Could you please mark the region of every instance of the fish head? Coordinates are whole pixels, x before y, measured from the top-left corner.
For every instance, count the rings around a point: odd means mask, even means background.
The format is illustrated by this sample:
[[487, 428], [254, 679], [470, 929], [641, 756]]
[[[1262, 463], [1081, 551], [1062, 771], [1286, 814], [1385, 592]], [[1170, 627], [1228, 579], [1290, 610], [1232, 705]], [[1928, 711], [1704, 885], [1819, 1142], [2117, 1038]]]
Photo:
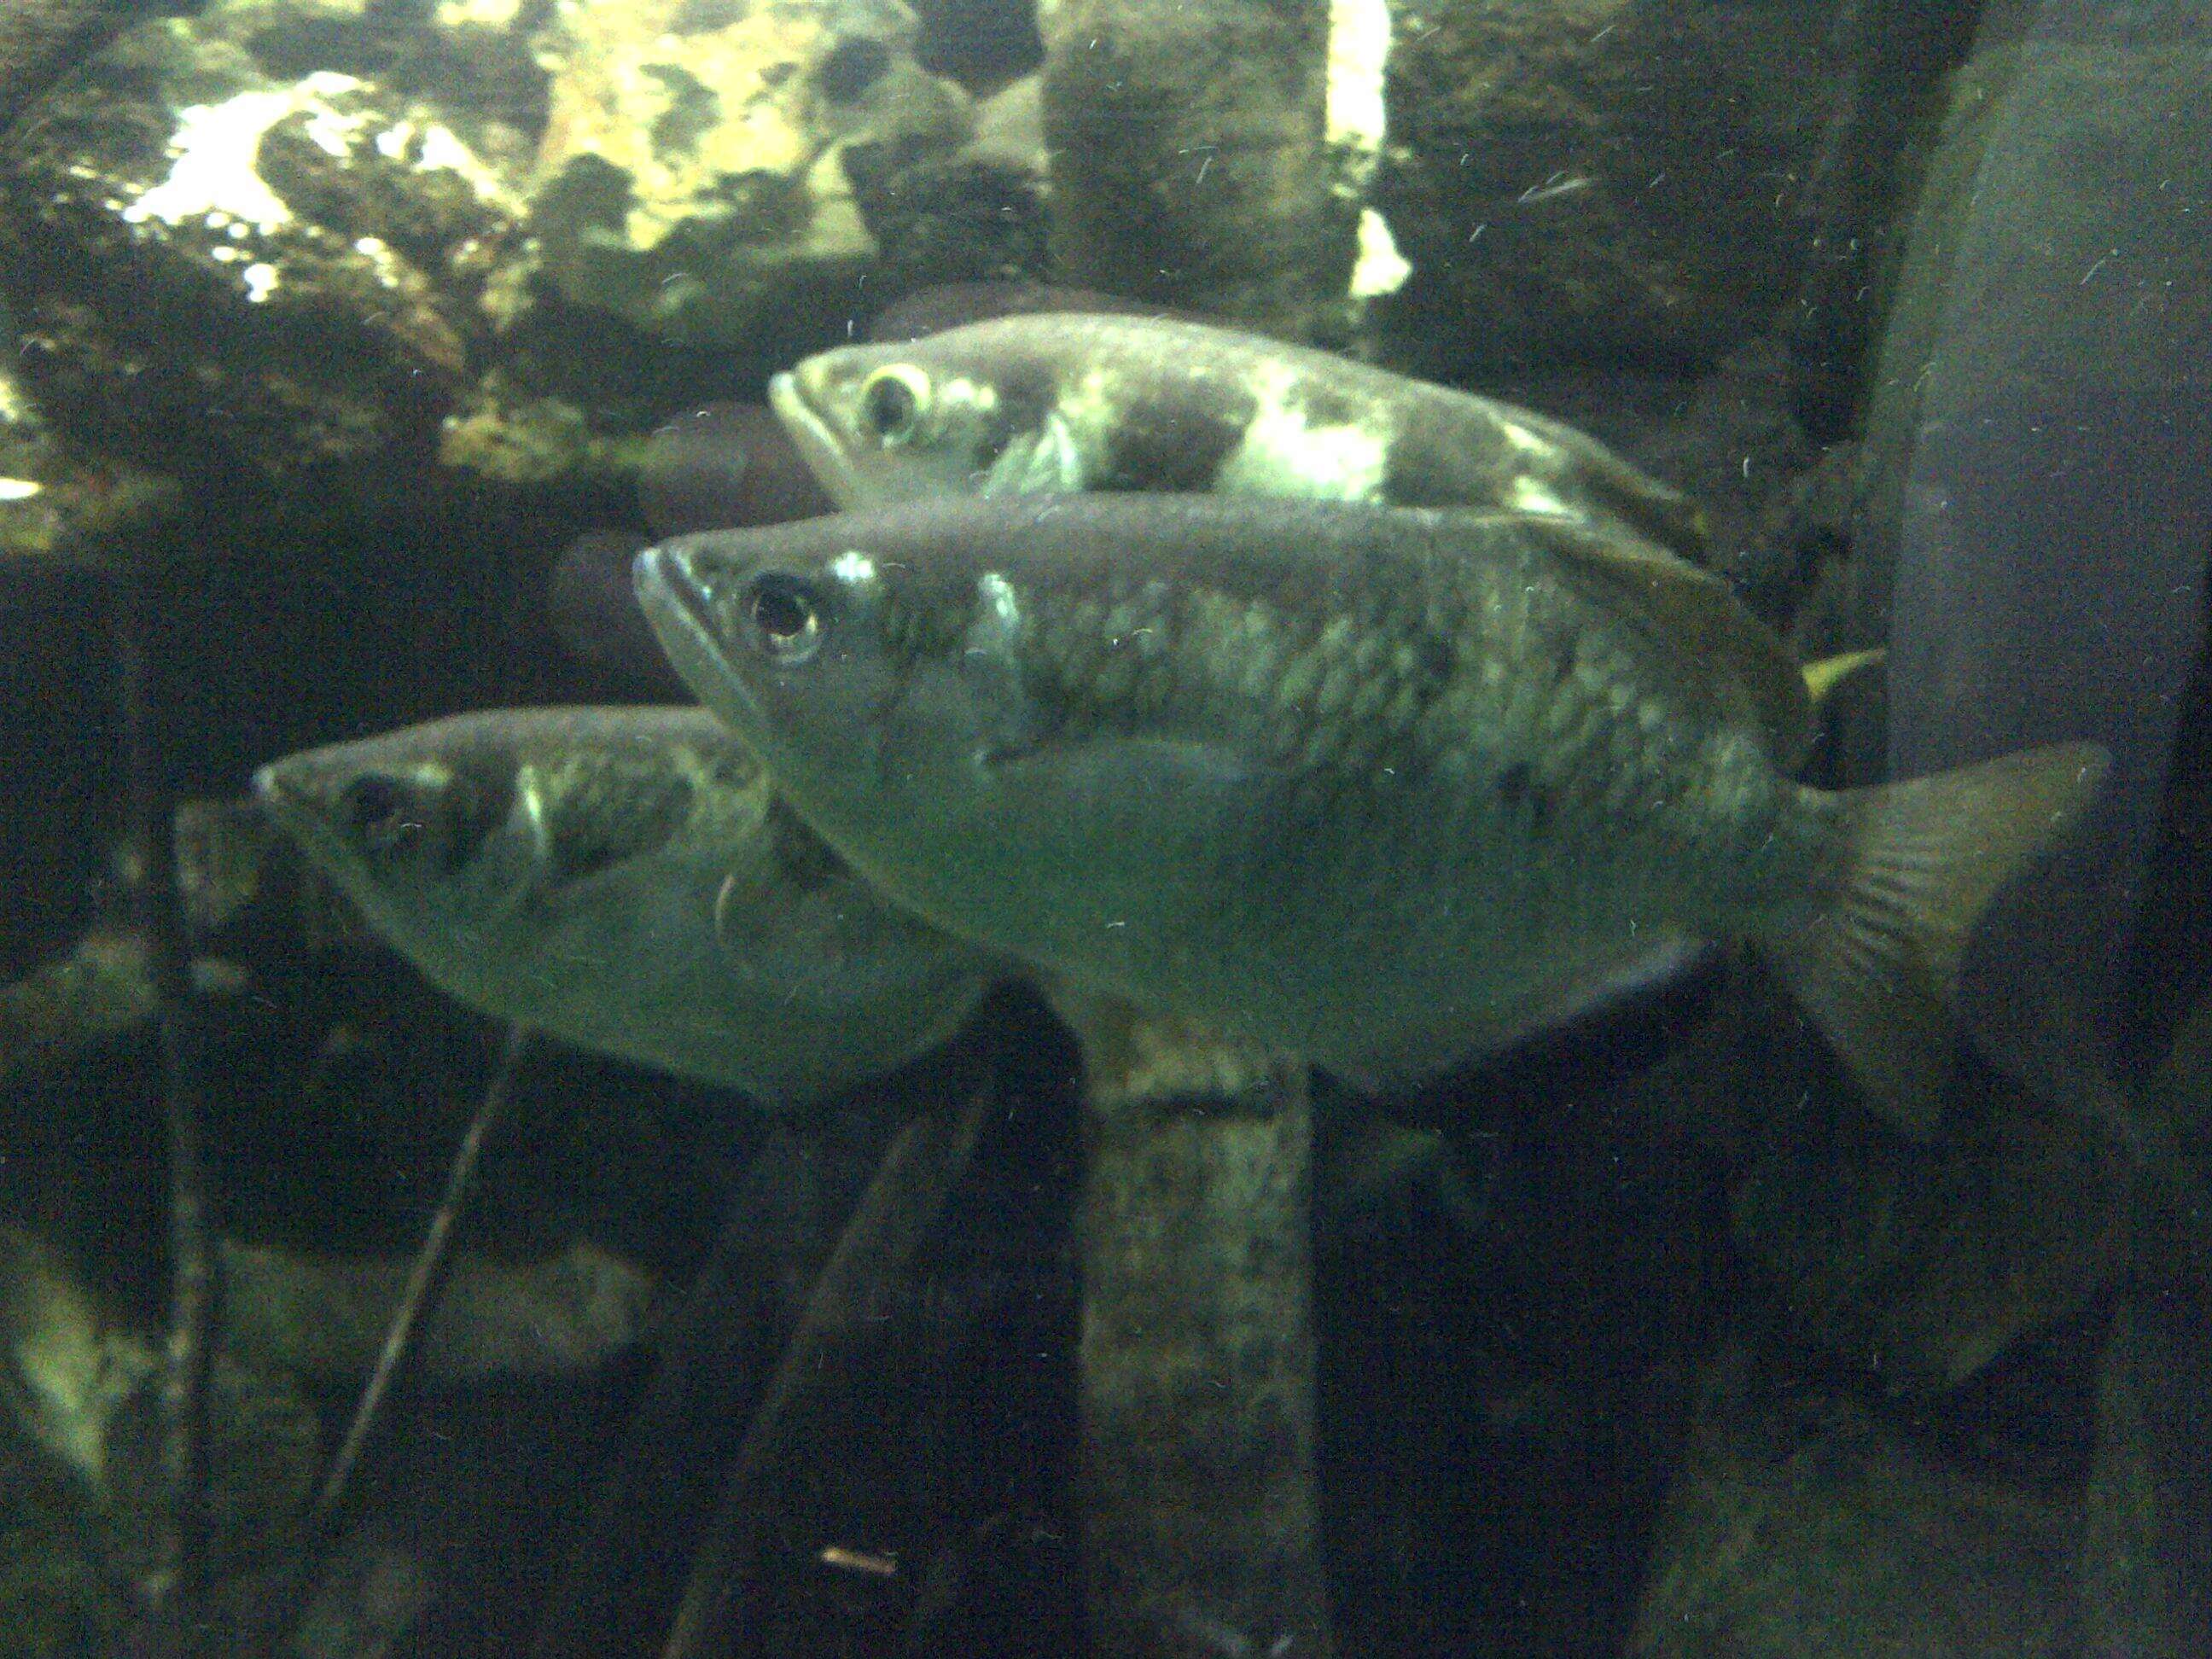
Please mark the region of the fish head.
[[[735, 744], [666, 744], [612, 718], [628, 711], [509, 710], [468, 714], [293, 755], [262, 769], [254, 784], [272, 817], [385, 936], [451, 987], [473, 987], [480, 975], [511, 969], [518, 957], [560, 949], [565, 933], [587, 929], [592, 908], [623, 902], [605, 894], [665, 868], [678, 843], [714, 836], [734, 842], [757, 830], [768, 797], [757, 764]], [[732, 775], [732, 789], [701, 789], [700, 767], [713, 763]], [[736, 814], [748, 823], [702, 823], [702, 817]]]
[[836, 843], [835, 827], [886, 816], [939, 820], [988, 790], [994, 762], [1033, 740], [1044, 712], [1024, 672], [1024, 606], [991, 555], [992, 523], [984, 504], [947, 501], [678, 538], [641, 554], [636, 572], [641, 603], [679, 675], [763, 759], [781, 789]]
[[1053, 366], [1038, 356], [1000, 339], [1001, 330], [962, 328], [913, 342], [844, 347], [811, 356], [770, 381], [769, 403], [822, 485], [846, 508], [951, 495], [1073, 492], [1085, 484], [1062, 422]]
[[[878, 892], [939, 929], [1010, 958], [1135, 998], [1157, 988], [1136, 958], [1175, 949], [1169, 930], [1144, 922], [1203, 906], [1222, 846], [1251, 819], [1268, 781], [1247, 758], [1252, 714], [1217, 658], [1243, 635], [1250, 606], [1218, 603], [1180, 565], [1212, 564], [1212, 545], [1177, 562], [1176, 539], [1206, 541], [1212, 505], [1134, 497], [920, 502], [793, 525], [684, 538], [640, 555], [640, 594], [678, 672], [759, 755], [794, 811]], [[1186, 599], [1203, 615], [1197, 636], [1178, 642]]]
[[488, 710], [284, 758], [257, 775], [260, 796], [309, 857], [359, 905], [373, 929], [437, 985], [483, 1012], [523, 1022], [578, 1046], [739, 1090], [774, 1107], [798, 1107], [902, 1065], [951, 1035], [1002, 971], [996, 963], [883, 903], [772, 791], [757, 757], [708, 710], [690, 707]]
[[412, 732], [320, 748], [281, 759], [256, 774], [256, 791], [277, 823], [380, 930], [412, 939], [429, 930], [447, 931], [473, 922], [479, 927], [507, 909], [501, 888], [516, 805], [513, 759], [485, 746], [460, 752]]

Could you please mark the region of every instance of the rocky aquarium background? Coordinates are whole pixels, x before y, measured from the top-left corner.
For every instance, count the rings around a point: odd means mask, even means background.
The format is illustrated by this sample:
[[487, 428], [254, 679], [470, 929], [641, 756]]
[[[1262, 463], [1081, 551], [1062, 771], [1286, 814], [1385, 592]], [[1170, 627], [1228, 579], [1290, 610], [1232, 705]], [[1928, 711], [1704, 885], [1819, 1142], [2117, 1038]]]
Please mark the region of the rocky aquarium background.
[[[1808, 659], [1888, 638], [1923, 386], [1942, 384], [1942, 314], [1982, 158], [2029, 118], [2007, 96], [2029, 65], [2075, 201], [2083, 172], [2160, 167], [2173, 210], [2212, 216], [2205, 40], [2185, 8], [2131, 7], [2127, 29], [2014, 0], [1497, 0], [1480, 4], [1285, 0], [229, 0], [167, 5], [22, 1], [0, 59], [0, 1653], [94, 1653], [123, 1641], [157, 1528], [167, 1197], [151, 963], [131, 911], [135, 853], [113, 643], [132, 593], [152, 625], [164, 791], [193, 803], [179, 839], [222, 1306], [209, 1398], [208, 1652], [240, 1652], [272, 1605], [299, 1612], [291, 1653], [654, 1652], [730, 1458], [842, 1216], [905, 1118], [992, 1079], [997, 1102], [969, 1173], [871, 1314], [869, 1357], [808, 1413], [745, 1576], [750, 1653], [1067, 1655], [1084, 1644], [1078, 1406], [1079, 1056], [1037, 998], [1003, 992], [955, 1045], [831, 1108], [801, 1146], [736, 1096], [542, 1043], [526, 1056], [462, 1222], [456, 1264], [325, 1568], [299, 1585], [291, 1525], [322, 1474], [501, 1039], [380, 947], [240, 802], [253, 769], [283, 754], [472, 708], [667, 698], [620, 648], [607, 595], [556, 576], [579, 536], [669, 529], [669, 421], [761, 397], [767, 375], [957, 283], [1071, 283], [1301, 338], [1561, 416], [1701, 501], [1716, 569]], [[1882, 1127], [1753, 966], [1719, 961], [1639, 1010], [1382, 1107], [1319, 1085], [1313, 1206], [1321, 1552], [1337, 1647], [1372, 1655], [2190, 1654], [2212, 1632], [2200, 1408], [2212, 1401], [2202, 1247], [2188, 1218], [2140, 1197], [2093, 1115], [1978, 1061], [1950, 1139], [1910, 1145]], [[2117, 1040], [2123, 1087], [2201, 1154], [2207, 1067], [2203, 628], [2141, 665], [2179, 734], [2150, 784]], [[680, 1436], [646, 1494], [606, 1521], [605, 1484], [659, 1342], [726, 1224], [712, 1348], [678, 1380]], [[2134, 309], [2174, 321], [2176, 386], [2206, 390], [2207, 244], [2151, 255], [2091, 215]], [[1880, 674], [1832, 703], [1814, 775], [1867, 781], [1888, 748]], [[2087, 537], [2078, 581], [2117, 584], [2122, 556]], [[1177, 1652], [1260, 1652], [1240, 1631], [1196, 1632]], [[2116, 498], [2174, 489], [2109, 456]], [[2206, 539], [2163, 551], [2201, 583]], [[2061, 231], [2019, 226], [2023, 261]]]

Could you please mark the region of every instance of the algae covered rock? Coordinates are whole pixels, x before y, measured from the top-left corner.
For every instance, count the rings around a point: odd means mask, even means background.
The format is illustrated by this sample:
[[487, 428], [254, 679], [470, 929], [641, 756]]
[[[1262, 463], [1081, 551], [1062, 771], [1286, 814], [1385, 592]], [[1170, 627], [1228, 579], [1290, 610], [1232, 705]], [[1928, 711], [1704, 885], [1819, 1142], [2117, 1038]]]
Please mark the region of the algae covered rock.
[[424, 444], [466, 375], [469, 338], [484, 325], [474, 306], [494, 248], [512, 230], [519, 204], [495, 163], [465, 143], [433, 111], [348, 73], [319, 69], [290, 82], [270, 76], [243, 51], [167, 21], [135, 31], [18, 134], [3, 181], [12, 229], [9, 277], [23, 334], [22, 362], [47, 408], [79, 435], [137, 461], [192, 474], [236, 465], [270, 481]]
[[968, 146], [975, 126], [969, 94], [917, 64], [918, 23], [901, 1], [563, 0], [217, 0], [193, 17], [143, 21], [48, 98], [0, 158], [7, 290], [23, 333], [22, 376], [70, 442], [190, 477], [282, 485], [337, 471], [453, 471], [522, 488], [621, 488], [632, 459], [621, 443], [689, 400], [729, 396], [894, 284], [1028, 272], [1041, 262], [1042, 208], [1036, 156]]
[[[35, 1446], [46, 1474], [68, 1486], [46, 1492], [52, 1530], [26, 1543], [40, 1554], [82, 1552], [73, 1572], [49, 1567], [34, 1589], [17, 1581], [6, 1589], [26, 1599], [25, 1618], [113, 1622], [115, 1588], [143, 1577], [154, 1554], [154, 1531], [164, 1512], [162, 1358], [155, 1339], [118, 1320], [43, 1240], [14, 1225], [0, 1224], [0, 1392], [8, 1409], [0, 1425], [0, 1469]], [[241, 1631], [283, 1568], [319, 1463], [319, 1419], [296, 1383], [287, 1375], [223, 1354], [210, 1365], [206, 1400], [207, 1453], [204, 1554], [213, 1620]], [[65, 1594], [70, 1578], [81, 1584], [77, 1596]]]
[[[54, 504], [53, 476], [60, 468], [46, 425], [15, 373], [11, 357], [0, 361], [0, 561], [51, 552], [63, 525]], [[11, 339], [15, 331], [11, 319], [0, 310], [0, 339]]]
[[550, 79], [549, 115], [538, 158], [531, 223], [544, 248], [546, 276], [570, 301], [609, 311], [649, 331], [695, 343], [739, 339], [811, 290], [848, 287], [877, 253], [844, 167], [844, 145], [859, 139], [921, 153], [956, 150], [969, 134], [967, 96], [915, 63], [916, 21], [900, 0], [824, 0], [812, 4], [701, 4], [693, 0], [562, 0], [538, 49]]
[[543, 9], [527, 0], [210, 0], [194, 17], [193, 30], [200, 39], [229, 43], [250, 53], [268, 74], [281, 79], [322, 70], [340, 71], [374, 82], [392, 93], [433, 104], [473, 149], [514, 149], [514, 134], [535, 133], [544, 124], [545, 81], [531, 52], [532, 34]]

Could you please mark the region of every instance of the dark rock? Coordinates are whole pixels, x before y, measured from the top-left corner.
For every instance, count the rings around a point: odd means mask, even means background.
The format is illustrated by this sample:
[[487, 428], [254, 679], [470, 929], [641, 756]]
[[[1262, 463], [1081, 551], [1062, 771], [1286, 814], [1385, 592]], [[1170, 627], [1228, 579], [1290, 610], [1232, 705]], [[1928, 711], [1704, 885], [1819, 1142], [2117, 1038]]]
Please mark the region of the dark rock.
[[919, 55], [923, 66], [974, 89], [993, 88], [1037, 69], [1044, 52], [1038, 30], [1036, 0], [914, 0], [921, 30]]
[[1381, 320], [1390, 349], [1432, 378], [1467, 380], [1538, 365], [1697, 370], [1771, 324], [1801, 280], [1809, 234], [1803, 198], [1835, 105], [1840, 66], [1832, 37], [1841, 0], [1718, 7], [1678, 0], [1516, 0], [1478, 7], [1395, 6], [1396, 37], [1389, 64], [1389, 140], [1373, 198], [1414, 270]]
[[1973, 0], [1856, 0], [1843, 8], [1838, 22], [1846, 63], [1837, 125], [1807, 197], [1814, 226], [1804, 291], [1788, 323], [1794, 410], [1814, 441], [1834, 444], [1861, 431], [1869, 357], [1876, 347], [1909, 213], [1899, 209], [1911, 202], [1926, 161], [1929, 130], [1945, 97], [1944, 80], [1969, 47], [1980, 4]]
[[1810, 1654], [1914, 1656], [1914, 1659], [2052, 1659], [2074, 1652], [2069, 1577], [2081, 1510], [2075, 1494], [2015, 1480], [1945, 1454], [1849, 1397], [1761, 1375], [1748, 1353], [1727, 1351], [1709, 1369], [1689, 1455], [1673, 1482], [1628, 1653], [1638, 1659], [1795, 1659]]
[[1055, 274], [1069, 282], [1139, 299], [1182, 305], [1291, 337], [1340, 334], [1357, 249], [1357, 207], [1337, 192], [1338, 164], [1323, 149], [1331, 9], [1310, 0], [1275, 5], [1262, 0], [1198, 0], [1168, 9], [1142, 0], [1069, 0], [1045, 15], [1044, 127], [1052, 159]]
[[847, 151], [847, 166], [864, 219], [883, 252], [871, 287], [890, 295], [947, 283], [1001, 280], [1029, 276], [1046, 269], [1046, 220], [1042, 177], [963, 151], [947, 157], [903, 158], [890, 149], [855, 146]]

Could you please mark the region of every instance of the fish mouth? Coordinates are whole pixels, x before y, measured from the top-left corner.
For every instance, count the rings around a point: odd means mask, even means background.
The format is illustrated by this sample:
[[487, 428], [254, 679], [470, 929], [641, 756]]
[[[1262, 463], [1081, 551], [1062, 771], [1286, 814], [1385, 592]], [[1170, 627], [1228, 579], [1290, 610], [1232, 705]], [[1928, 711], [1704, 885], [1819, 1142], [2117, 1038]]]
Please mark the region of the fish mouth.
[[295, 757], [265, 764], [252, 774], [252, 784], [256, 800], [268, 818], [306, 854], [310, 863], [334, 879], [347, 869], [348, 857], [343, 840], [319, 805], [319, 792], [298, 777]]
[[289, 785], [284, 762], [276, 762], [264, 765], [254, 772], [251, 780], [253, 794], [261, 809], [287, 831], [298, 836], [305, 830], [313, 816], [307, 809], [304, 793]]
[[849, 510], [866, 502], [866, 491], [847, 449], [831, 424], [817, 411], [800, 383], [800, 370], [779, 372], [771, 378], [768, 390], [769, 404], [819, 484], [840, 507]]
[[725, 649], [717, 629], [711, 592], [695, 574], [688, 550], [678, 546], [657, 545], [641, 551], [633, 566], [634, 587], [647, 619], [676, 673], [710, 710], [743, 737], [756, 739], [763, 724], [751, 691]]

